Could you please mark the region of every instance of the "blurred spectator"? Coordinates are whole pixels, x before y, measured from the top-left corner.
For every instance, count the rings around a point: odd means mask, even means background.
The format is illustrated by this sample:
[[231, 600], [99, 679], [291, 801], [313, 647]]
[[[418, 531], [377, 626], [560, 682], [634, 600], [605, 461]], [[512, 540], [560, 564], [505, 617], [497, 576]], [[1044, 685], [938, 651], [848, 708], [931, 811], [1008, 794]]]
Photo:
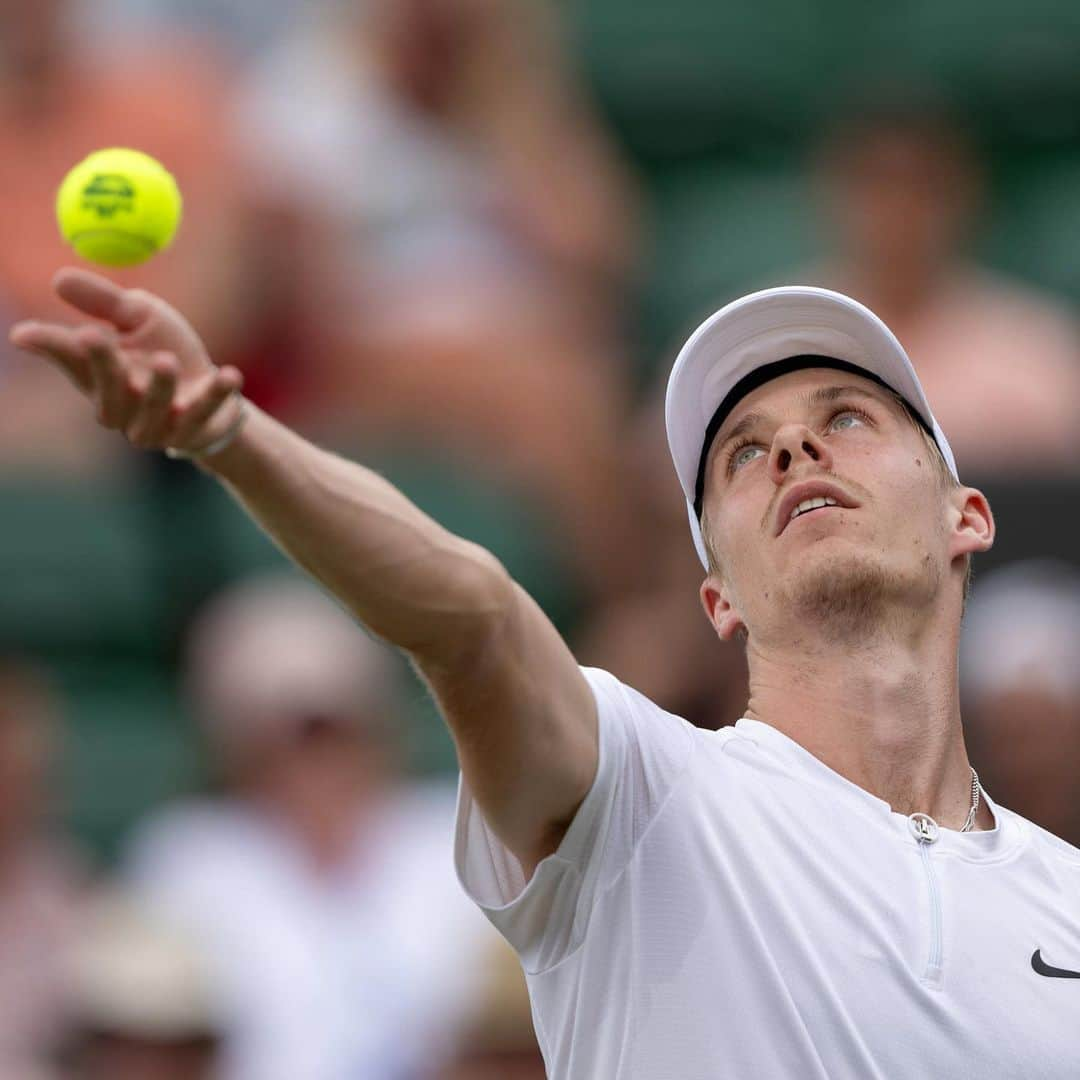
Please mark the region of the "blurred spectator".
[[977, 581], [966, 617], [961, 646], [961, 688], [965, 705], [965, 729], [980, 778], [997, 799], [1049, 831], [1075, 845], [1080, 841], [1080, 799], [1076, 798], [1080, 760], [1080, 571], [1067, 564], [1049, 560], [1031, 560], [1002, 566]]
[[46, 821], [52, 776], [50, 770], [59, 719], [58, 699], [44, 673], [11, 658], [0, 658], [0, 1003], [0, 1075], [7, 1080], [34, 1080], [55, 1075], [48, 1064], [61, 1028], [63, 1016], [63, 955], [74, 925], [82, 882], [82, 866], [74, 854], [55, 836]]
[[482, 925], [456, 880], [452, 864], [453, 788], [408, 788], [399, 776], [394, 747], [398, 707], [390, 652], [368, 637], [338, 606], [307, 581], [275, 575], [239, 583], [211, 602], [192, 628], [188, 671], [193, 701], [221, 765], [227, 789], [224, 797], [167, 809], [141, 827], [130, 854], [130, 875], [144, 897], [185, 920], [209, 946], [229, 1019], [224, 1064], [225, 1077], [260, 1080], [410, 1077], [438, 1055], [455, 1029], [457, 1003], [466, 999], [473, 974], [471, 941]]
[[438, 1076], [438, 1080], [544, 1080], [546, 1073], [543, 1059], [536, 1040], [526, 982], [517, 956], [502, 938], [494, 938], [487, 953], [478, 957], [485, 975], [463, 1024], [458, 1050], [452, 1063]]
[[942, 110], [901, 102], [872, 106], [838, 124], [823, 145], [819, 171], [836, 250], [833, 260], [809, 272], [810, 281], [840, 290], [865, 303], [890, 326], [912, 359], [933, 408], [954, 449], [961, 477], [1028, 471], [1080, 472], [1080, 329], [1069, 310], [1030, 288], [980, 269], [963, 254], [981, 202], [983, 177], [976, 157], [958, 125]]
[[146, 910], [124, 893], [104, 889], [89, 907], [68, 961], [66, 998], [69, 1029], [64, 1050], [68, 1075], [78, 1080], [213, 1080], [223, 1027], [219, 1006], [214, 999], [207, 960], [190, 938], [159, 915]]
[[[0, 0], [0, 155], [10, 166], [5, 173], [5, 242], [0, 247], [0, 305], [11, 320], [26, 317], [71, 319], [71, 313], [52, 293], [49, 282], [59, 266], [79, 260], [60, 238], [53, 209], [56, 189], [66, 172], [89, 152], [107, 146], [131, 146], [159, 158], [176, 176], [184, 197], [184, 217], [174, 246], [142, 267], [109, 273], [122, 283], [152, 288], [184, 311], [222, 362], [242, 346], [248, 317], [239, 258], [239, 179], [222, 121], [225, 98], [225, 75], [205, 48], [160, 38], [115, 54], [92, 49], [78, 33], [76, 17], [83, 9], [73, 0]], [[0, 353], [0, 374], [5, 402], [0, 427], [0, 464], [87, 474], [101, 469], [125, 449], [122, 440], [98, 427], [81, 397], [46, 360], [18, 355], [6, 346]]]
[[275, 310], [298, 312], [309, 408], [316, 426], [339, 426], [347, 436], [450, 454], [522, 482], [545, 499], [588, 583], [614, 580], [628, 561], [608, 540], [624, 519], [616, 466], [628, 390], [618, 329], [619, 307], [635, 248], [634, 202], [627, 177], [565, 67], [548, 6], [526, 0], [376, 0], [320, 12], [260, 65], [237, 109], [237, 126], [266, 216], [267, 247], [259, 260]]
[[[293, 0], [88, 0], [83, 0], [81, 30], [93, 39], [115, 45], [118, 38], [126, 45], [129, 39], [192, 37], [213, 39], [234, 63], [247, 63], [268, 49], [290, 30], [297, 19], [302, 7]], [[340, 0], [304, 0], [303, 9], [334, 3]]]

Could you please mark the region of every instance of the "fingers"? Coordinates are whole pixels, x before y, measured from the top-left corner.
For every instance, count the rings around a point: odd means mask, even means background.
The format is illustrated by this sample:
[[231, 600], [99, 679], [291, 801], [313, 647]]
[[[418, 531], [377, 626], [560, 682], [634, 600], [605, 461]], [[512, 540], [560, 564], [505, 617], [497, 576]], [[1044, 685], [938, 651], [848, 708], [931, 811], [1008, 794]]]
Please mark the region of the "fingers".
[[[73, 328], [27, 320], [13, 327], [8, 337], [15, 346], [51, 358], [95, 404], [98, 421], [105, 427], [125, 431], [142, 405], [150, 378], [141, 370], [148, 360], [137, 351], [124, 352], [119, 349], [110, 331], [104, 327], [89, 325]], [[155, 419], [159, 399], [166, 391], [160, 384], [155, 389]]]
[[90, 373], [90, 395], [95, 404], [98, 420], [105, 428], [124, 429], [136, 407], [136, 398], [131, 385], [131, 373], [127, 365], [122, 360], [112, 340], [103, 329], [91, 326], [77, 329], [74, 334], [77, 344], [87, 359]]
[[195, 435], [222, 406], [232, 394], [240, 389], [243, 383], [243, 374], [235, 367], [225, 367], [211, 373], [201, 380], [192, 396], [180, 410], [171, 438], [171, 446], [188, 447]]
[[13, 345], [23, 350], [48, 357], [84, 392], [89, 392], [92, 385], [88, 359], [83, 348], [79, 342], [74, 329], [54, 324], [30, 320], [18, 323], [9, 331], [9, 339]]
[[173, 404], [177, 383], [177, 360], [170, 352], [156, 352], [150, 357], [150, 381], [142, 396], [141, 403], [134, 420], [125, 426], [127, 437], [133, 445], [147, 448], [170, 445], [176, 437], [172, 433], [177, 411]]
[[166, 446], [173, 415], [171, 409], [176, 390], [178, 365], [175, 357], [168, 353], [147, 354], [119, 349], [107, 330], [95, 326], [85, 326], [76, 331], [76, 339], [88, 358], [91, 376], [91, 395], [96, 404], [98, 421], [105, 427], [122, 431], [133, 445], [148, 448]]
[[181, 377], [180, 360], [174, 352], [121, 348], [114, 329], [92, 324], [74, 328], [27, 320], [11, 328], [10, 340], [17, 348], [49, 356], [95, 404], [98, 421], [105, 427], [122, 431], [133, 445], [144, 448], [181, 447], [206, 442], [206, 434], [219, 424], [216, 415], [232, 394], [243, 386], [243, 375], [236, 367], [214, 368], [192, 383], [186, 376], [183, 394], [178, 393]]
[[132, 445], [143, 448], [158, 448], [171, 444], [173, 427], [178, 411], [175, 402], [178, 378], [178, 362], [176, 356], [167, 352], [146, 353], [118, 349], [106, 332], [96, 327], [84, 327], [77, 332], [89, 358], [93, 388], [92, 395], [96, 402], [99, 421], [106, 427], [122, 431]]
[[133, 331], [146, 322], [153, 312], [154, 298], [143, 290], [125, 289], [103, 276], [84, 269], [67, 267], [57, 272], [53, 279], [53, 287], [60, 297], [86, 315], [109, 321], [121, 332]]

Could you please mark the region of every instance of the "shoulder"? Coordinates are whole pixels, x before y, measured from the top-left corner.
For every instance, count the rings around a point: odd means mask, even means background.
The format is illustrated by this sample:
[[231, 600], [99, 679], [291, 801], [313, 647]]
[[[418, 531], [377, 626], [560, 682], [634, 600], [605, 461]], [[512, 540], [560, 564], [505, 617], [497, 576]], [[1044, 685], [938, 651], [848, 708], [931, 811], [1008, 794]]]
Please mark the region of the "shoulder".
[[1028, 845], [1038, 857], [1055, 865], [1070, 868], [1080, 874], [1080, 849], [1076, 846], [1013, 810], [998, 804], [995, 808], [1000, 814], [1009, 816], [1017, 825], [1025, 837]]
[[683, 718], [666, 710], [646, 696], [604, 669], [582, 666], [581, 671], [593, 692], [599, 710], [618, 713], [628, 721], [653, 724], [659, 733], [679, 737], [691, 737], [698, 730]]
[[655, 809], [692, 770], [695, 762], [719, 763], [721, 749], [734, 732], [724, 728], [720, 732], [697, 728], [682, 717], [666, 710], [648, 697], [603, 669], [581, 668], [596, 698], [600, 758], [595, 786]]
[[645, 748], [652, 747], [666, 750], [670, 755], [685, 756], [695, 751], [718, 756], [734, 741], [746, 741], [733, 725], [717, 729], [699, 728], [680, 716], [665, 709], [645, 695], [606, 670], [582, 666], [581, 670], [594, 693], [602, 735], [606, 734], [609, 745], [620, 738], [627, 738]]
[[1026, 823], [1032, 842], [1049, 857], [1070, 865], [1080, 872], [1080, 849], [1069, 842], [1044, 828], [1026, 819], [1021, 819]]

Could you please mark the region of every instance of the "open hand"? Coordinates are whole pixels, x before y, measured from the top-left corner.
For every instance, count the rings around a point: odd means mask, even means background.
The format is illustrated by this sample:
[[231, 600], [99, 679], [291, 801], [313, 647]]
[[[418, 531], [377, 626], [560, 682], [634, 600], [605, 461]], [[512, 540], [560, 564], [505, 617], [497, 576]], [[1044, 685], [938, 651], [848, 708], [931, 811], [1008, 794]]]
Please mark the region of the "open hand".
[[19, 322], [10, 330], [9, 339], [18, 348], [50, 358], [94, 404], [98, 421], [105, 427], [122, 431], [133, 445], [144, 448], [175, 448], [194, 451], [216, 440], [236, 418], [243, 375], [237, 368], [214, 366], [196, 332], [180, 313], [159, 297], [142, 289], [124, 289], [103, 276], [82, 269], [64, 268], [55, 275], [52, 285], [59, 296], [83, 315], [98, 320], [73, 327], [33, 320]]

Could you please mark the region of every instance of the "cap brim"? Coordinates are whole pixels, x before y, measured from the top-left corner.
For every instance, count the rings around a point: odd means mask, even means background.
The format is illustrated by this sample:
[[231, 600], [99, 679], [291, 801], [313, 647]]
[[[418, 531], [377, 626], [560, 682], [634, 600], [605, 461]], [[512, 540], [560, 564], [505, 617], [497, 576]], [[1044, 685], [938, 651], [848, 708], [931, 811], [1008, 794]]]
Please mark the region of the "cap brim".
[[708, 560], [694, 508], [695, 485], [704, 439], [710, 420], [731, 390], [743, 379], [765, 365], [803, 354], [826, 356], [850, 363], [870, 372], [903, 397], [928, 425], [954, 477], [957, 471], [951, 449], [935, 419], [913, 367], [897, 338], [875, 314], [852, 298], [830, 290], [809, 286], [785, 286], [756, 292], [735, 300], [703, 322], [680, 350], [668, 382], [665, 411], [668, 440], [679, 481], [687, 500], [692, 534], [701, 561], [707, 568]]

